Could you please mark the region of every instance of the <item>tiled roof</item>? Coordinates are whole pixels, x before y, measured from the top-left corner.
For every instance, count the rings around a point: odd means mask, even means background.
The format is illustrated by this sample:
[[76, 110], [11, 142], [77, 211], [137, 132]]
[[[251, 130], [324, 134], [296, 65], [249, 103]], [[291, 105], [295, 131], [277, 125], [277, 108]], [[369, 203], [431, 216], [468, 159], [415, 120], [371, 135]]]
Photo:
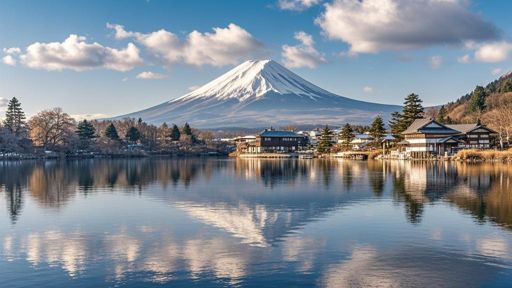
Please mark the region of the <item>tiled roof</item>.
[[[417, 119], [401, 134], [427, 133], [425, 134], [457, 134], [460, 132], [435, 121], [432, 119], [424, 118], [422, 119]], [[438, 127], [426, 127], [431, 123], [435, 123]]]
[[463, 133], [466, 133], [472, 130], [473, 130], [479, 126], [481, 126], [475, 123], [473, 124], [453, 124], [445, 125], [448, 127], [455, 130], [459, 131]]
[[419, 129], [427, 124], [433, 120], [426, 118], [422, 118], [424, 119], [417, 119], [404, 131], [401, 133], [404, 134], [417, 133]]
[[262, 137], [305, 137], [302, 135], [300, 135], [290, 131], [283, 131], [269, 130], [265, 130], [267, 131], [263, 131], [260, 135]]

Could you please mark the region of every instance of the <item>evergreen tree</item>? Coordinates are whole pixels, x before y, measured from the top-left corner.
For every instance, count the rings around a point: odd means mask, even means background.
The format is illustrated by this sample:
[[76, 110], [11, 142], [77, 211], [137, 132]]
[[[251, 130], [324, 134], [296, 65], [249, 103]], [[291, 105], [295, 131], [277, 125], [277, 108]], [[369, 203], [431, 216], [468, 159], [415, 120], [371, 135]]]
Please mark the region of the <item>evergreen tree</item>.
[[190, 140], [192, 143], [196, 143], [197, 141], [197, 140], [191, 129], [191, 128], [188, 123], [185, 123], [185, 124], [182, 131], [183, 131], [183, 134], [187, 136], [190, 136]]
[[404, 130], [411, 125], [414, 121], [414, 120], [423, 118], [424, 114], [424, 109], [422, 105], [422, 101], [417, 94], [412, 93], [405, 98], [403, 110], [402, 115], [402, 123]]
[[396, 137], [400, 137], [401, 132], [405, 130], [417, 119], [421, 119], [424, 115], [424, 109], [422, 105], [422, 101], [417, 94], [412, 93], [408, 95], [405, 99], [403, 108], [402, 113], [398, 112], [394, 112], [391, 114], [392, 118], [389, 122], [389, 124], [392, 134], [396, 136]]
[[393, 112], [391, 115], [392, 118], [391, 119], [389, 122], [389, 126], [392, 134], [396, 137], [400, 137], [400, 133], [404, 131], [406, 128], [404, 125], [403, 115], [399, 112]]
[[472, 92], [469, 105], [469, 111], [471, 112], [475, 112], [479, 113], [483, 111], [485, 107], [485, 103], [486, 93], [485, 89], [481, 86], [477, 86], [473, 92]]
[[436, 116], [436, 121], [440, 123], [445, 123], [446, 114], [446, 110], [443, 104], [439, 110]]
[[177, 125], [175, 124], [173, 124], [172, 130], [170, 134], [170, 137], [172, 141], [179, 141], [180, 137], [181, 137], [181, 133]]
[[21, 104], [15, 96], [9, 102], [5, 115], [4, 126], [17, 136], [20, 136], [26, 132], [26, 125], [25, 121], [26, 117], [21, 107]]
[[333, 133], [331, 129], [326, 125], [324, 129], [322, 130], [321, 134], [320, 141], [318, 144], [317, 151], [321, 153], [325, 153], [329, 152], [333, 144], [332, 143], [332, 137]]
[[375, 140], [373, 140], [376, 145], [380, 145], [384, 137], [385, 133], [385, 129], [383, 120], [381, 116], [377, 116], [374, 120], [371, 125], [370, 132], [370, 136]]
[[346, 123], [342, 129], [339, 136], [342, 141], [344, 146], [348, 147], [355, 136], [354, 133], [352, 126], [350, 124]]
[[141, 139], [141, 135], [139, 131], [136, 127], [132, 126], [127, 131], [125, 137], [127, 140], [135, 143], [136, 142]]
[[117, 130], [113, 123], [110, 123], [109, 127], [108, 125], [105, 131], [105, 136], [111, 140], [115, 141], [119, 141], [120, 139], [119, 135], [118, 134]]
[[79, 137], [81, 140], [86, 141], [90, 140], [96, 137], [96, 135], [95, 137], [96, 131], [94, 127], [91, 123], [86, 120], [85, 120], [78, 122], [76, 133]]
[[188, 136], [192, 136], [192, 132], [191, 128], [188, 123], [185, 123], [184, 127], [183, 128], [183, 134]]

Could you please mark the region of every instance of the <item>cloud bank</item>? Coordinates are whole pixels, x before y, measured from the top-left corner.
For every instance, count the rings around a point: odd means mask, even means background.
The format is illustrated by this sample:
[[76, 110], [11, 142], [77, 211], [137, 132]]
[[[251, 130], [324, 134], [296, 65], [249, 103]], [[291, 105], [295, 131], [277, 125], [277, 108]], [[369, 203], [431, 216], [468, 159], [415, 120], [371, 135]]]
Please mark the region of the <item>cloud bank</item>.
[[320, 3], [322, 1], [320, 0], [279, 0], [277, 4], [278, 8], [282, 10], [302, 11]]
[[326, 62], [324, 55], [317, 51], [314, 45], [314, 41], [312, 36], [302, 31], [295, 33], [294, 38], [300, 42], [300, 44], [295, 46], [283, 45], [281, 54], [283, 58], [284, 65], [289, 68], [298, 68], [303, 67], [314, 68], [318, 65]]
[[46, 43], [36, 42], [28, 46], [23, 54], [19, 48], [14, 48], [4, 49], [5, 56], [3, 60], [7, 65], [15, 65], [17, 61], [27, 67], [35, 69], [42, 69], [52, 71], [58, 71], [67, 69], [77, 71], [83, 71], [98, 68], [102, 68], [119, 71], [127, 71], [144, 63], [140, 55], [139, 50], [133, 43], [129, 43], [124, 49], [117, 49], [104, 46], [96, 42], [92, 43], [86, 43], [86, 37], [70, 34], [69, 37], [62, 42], [52, 42]]
[[187, 35], [186, 39], [181, 39], [173, 33], [163, 29], [149, 33], [144, 33], [128, 31], [121, 25], [107, 23], [107, 27], [114, 30], [116, 39], [132, 38], [146, 48], [150, 55], [156, 62], [165, 66], [170, 66], [174, 64], [181, 63], [197, 66], [209, 65], [216, 66], [233, 65], [245, 60], [259, 57], [266, 53], [262, 44], [258, 41], [246, 30], [235, 24], [230, 24], [225, 28], [214, 27], [212, 32], [203, 32], [193, 31]]
[[363, 1], [353, 0], [335, 0], [331, 3], [325, 5], [325, 11], [315, 21], [321, 28], [323, 32], [329, 39], [345, 41], [350, 47], [348, 52], [352, 54], [365, 53], [374, 53], [385, 50], [394, 50], [418, 48], [436, 45], [460, 45], [468, 41], [483, 42], [499, 38], [498, 29], [491, 23], [484, 20], [478, 15], [469, 11], [465, 1], [449, 0], [367, 0]]

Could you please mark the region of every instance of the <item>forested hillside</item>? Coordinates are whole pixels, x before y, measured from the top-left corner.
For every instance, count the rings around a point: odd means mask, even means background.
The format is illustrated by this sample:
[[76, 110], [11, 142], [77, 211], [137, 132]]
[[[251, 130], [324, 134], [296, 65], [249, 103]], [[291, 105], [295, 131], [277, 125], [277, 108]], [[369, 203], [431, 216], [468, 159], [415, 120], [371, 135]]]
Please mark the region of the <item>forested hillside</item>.
[[500, 140], [508, 144], [512, 139], [512, 72], [490, 83], [484, 87], [478, 86], [471, 92], [463, 96], [454, 102], [449, 103], [440, 108], [437, 112], [437, 119], [449, 123], [466, 123], [475, 122], [479, 119], [485, 124], [500, 134]]

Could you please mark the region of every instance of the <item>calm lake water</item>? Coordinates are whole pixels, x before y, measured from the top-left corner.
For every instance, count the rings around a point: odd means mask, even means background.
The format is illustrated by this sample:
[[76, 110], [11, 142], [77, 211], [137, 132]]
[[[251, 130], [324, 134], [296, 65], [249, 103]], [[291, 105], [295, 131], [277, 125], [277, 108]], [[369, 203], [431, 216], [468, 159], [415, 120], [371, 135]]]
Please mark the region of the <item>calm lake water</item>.
[[94, 160], [63, 162], [0, 162], [0, 287], [144, 287], [148, 286], [199, 287], [243, 286], [248, 287], [512, 287], [512, 166], [493, 164], [429, 163], [328, 160], [189, 159], [175, 160]]

